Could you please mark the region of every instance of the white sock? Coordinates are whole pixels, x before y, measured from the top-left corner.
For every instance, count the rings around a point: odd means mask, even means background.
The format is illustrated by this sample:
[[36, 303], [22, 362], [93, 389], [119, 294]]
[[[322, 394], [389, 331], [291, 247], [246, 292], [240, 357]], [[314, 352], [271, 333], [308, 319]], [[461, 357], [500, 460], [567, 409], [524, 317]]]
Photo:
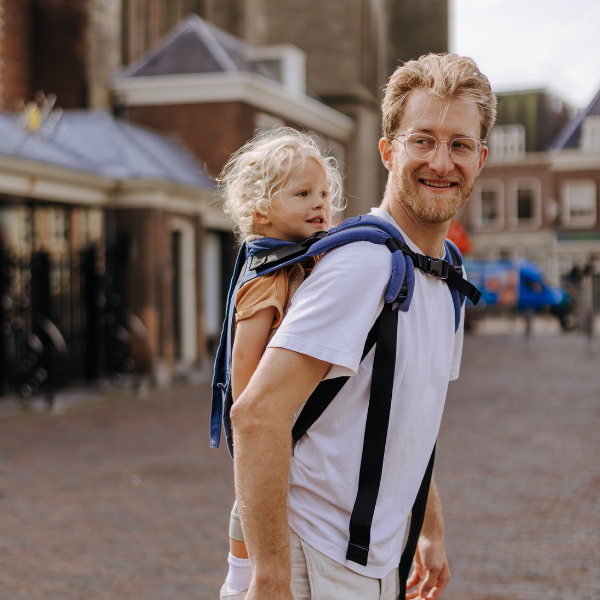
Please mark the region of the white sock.
[[234, 592], [239, 592], [249, 588], [252, 578], [252, 571], [250, 559], [236, 558], [229, 552], [228, 557], [229, 570], [226, 580], [227, 587]]

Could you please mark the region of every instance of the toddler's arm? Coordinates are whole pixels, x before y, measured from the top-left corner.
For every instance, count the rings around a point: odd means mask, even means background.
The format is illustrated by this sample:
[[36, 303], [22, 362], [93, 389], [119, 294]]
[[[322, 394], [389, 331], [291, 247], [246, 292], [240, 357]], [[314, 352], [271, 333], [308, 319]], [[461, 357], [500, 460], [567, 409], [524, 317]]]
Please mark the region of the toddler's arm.
[[250, 317], [237, 322], [234, 340], [232, 362], [232, 394], [234, 401], [238, 398], [245, 389], [256, 369], [264, 351], [275, 316], [275, 307], [270, 306], [258, 311]]

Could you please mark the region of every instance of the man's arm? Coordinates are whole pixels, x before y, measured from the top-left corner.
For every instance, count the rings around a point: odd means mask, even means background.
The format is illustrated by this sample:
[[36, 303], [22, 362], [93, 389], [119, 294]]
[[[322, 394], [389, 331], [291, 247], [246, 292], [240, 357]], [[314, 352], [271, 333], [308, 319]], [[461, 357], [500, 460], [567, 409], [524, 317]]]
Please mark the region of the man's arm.
[[291, 452], [291, 427], [293, 414], [298, 407], [305, 402], [330, 367], [329, 363], [301, 354], [280, 348], [268, 348], [245, 390], [232, 407], [231, 414], [234, 437], [234, 466], [237, 498], [246, 541], [253, 568], [253, 580], [246, 600], [291, 600], [289, 542], [287, 513], [288, 483]]
[[435, 482], [432, 476], [424, 521], [415, 556], [413, 573], [407, 583], [407, 590], [415, 589], [406, 593], [406, 600], [415, 599], [419, 600], [426, 599], [433, 599], [438, 600], [441, 596], [450, 579], [450, 571], [444, 547], [444, 530], [440, 499]]

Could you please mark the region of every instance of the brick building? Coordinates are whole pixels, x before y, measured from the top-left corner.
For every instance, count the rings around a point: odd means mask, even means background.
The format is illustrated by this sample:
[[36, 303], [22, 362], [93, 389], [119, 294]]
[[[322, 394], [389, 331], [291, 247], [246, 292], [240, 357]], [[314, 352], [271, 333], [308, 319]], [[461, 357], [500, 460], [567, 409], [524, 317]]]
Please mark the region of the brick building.
[[560, 99], [544, 90], [528, 90], [519, 92], [498, 94], [498, 118], [488, 140], [489, 158], [478, 180], [472, 197], [462, 218], [472, 234], [475, 255], [488, 258], [527, 258], [539, 264], [553, 283], [557, 284], [576, 265], [583, 266], [591, 256], [600, 256], [600, 226], [598, 220], [598, 184], [600, 174], [600, 94], [579, 114]]

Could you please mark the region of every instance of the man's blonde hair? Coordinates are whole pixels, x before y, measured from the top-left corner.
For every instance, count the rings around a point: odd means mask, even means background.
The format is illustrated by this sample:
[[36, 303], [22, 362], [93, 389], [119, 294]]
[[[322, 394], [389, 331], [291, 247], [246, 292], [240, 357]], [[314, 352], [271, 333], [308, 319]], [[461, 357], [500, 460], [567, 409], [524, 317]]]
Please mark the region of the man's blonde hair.
[[487, 77], [481, 73], [477, 65], [473, 59], [455, 54], [427, 54], [416, 60], [412, 60], [397, 68], [391, 77], [386, 87], [382, 107], [383, 118], [382, 125], [384, 138], [392, 139], [398, 130], [408, 100], [412, 91], [418, 88], [426, 90], [433, 98], [442, 99], [458, 98], [476, 103], [480, 116], [480, 138], [485, 140], [494, 123], [496, 115], [496, 98], [492, 91]]
[[285, 186], [293, 186], [295, 178], [301, 177], [307, 159], [315, 159], [325, 172], [333, 212], [343, 210], [342, 187], [342, 179], [337, 167], [337, 162], [334, 157], [322, 151], [317, 140], [312, 136], [288, 127], [281, 127], [257, 135], [231, 156], [217, 180], [225, 211], [233, 219], [236, 237], [241, 242], [261, 237], [254, 218], [255, 211], [267, 215], [271, 207], [272, 197]]

